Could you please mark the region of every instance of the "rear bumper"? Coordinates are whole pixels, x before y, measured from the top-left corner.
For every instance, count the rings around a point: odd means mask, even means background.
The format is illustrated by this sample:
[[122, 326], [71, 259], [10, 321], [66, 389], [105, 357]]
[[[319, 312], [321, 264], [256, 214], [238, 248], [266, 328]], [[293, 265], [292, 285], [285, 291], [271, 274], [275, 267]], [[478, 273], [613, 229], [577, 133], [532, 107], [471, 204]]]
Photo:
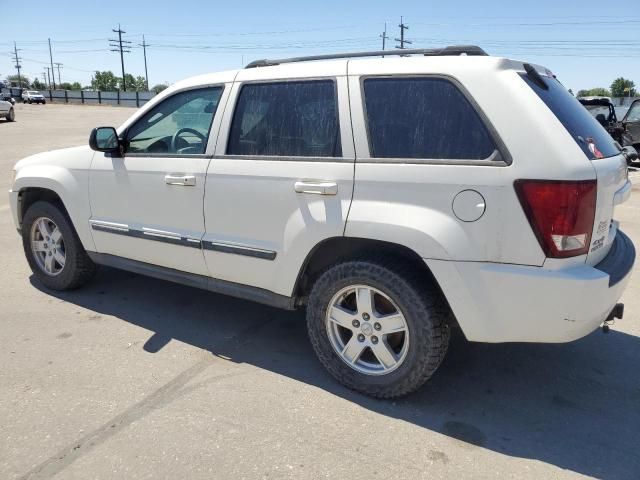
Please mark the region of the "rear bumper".
[[558, 343], [576, 340], [595, 330], [608, 316], [620, 298], [629, 281], [635, 257], [635, 248], [629, 238], [619, 231], [608, 255], [597, 266], [581, 265], [561, 270], [547, 269], [540, 267], [472, 262], [449, 262], [425, 260], [438, 280], [465, 335], [469, 340], [494, 343], [505, 342], [527, 342]]

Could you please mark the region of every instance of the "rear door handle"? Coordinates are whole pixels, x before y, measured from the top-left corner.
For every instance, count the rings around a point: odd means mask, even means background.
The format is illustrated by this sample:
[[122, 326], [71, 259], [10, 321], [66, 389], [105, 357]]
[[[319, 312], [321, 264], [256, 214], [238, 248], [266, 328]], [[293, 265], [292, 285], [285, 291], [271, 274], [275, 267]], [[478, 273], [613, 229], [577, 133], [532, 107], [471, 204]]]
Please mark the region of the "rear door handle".
[[192, 186], [196, 186], [196, 177], [193, 175], [183, 175], [169, 174], [165, 176], [165, 183], [169, 185]]
[[299, 193], [303, 193], [325, 195], [336, 195], [338, 190], [337, 182], [325, 181], [296, 181], [295, 184], [295, 192]]

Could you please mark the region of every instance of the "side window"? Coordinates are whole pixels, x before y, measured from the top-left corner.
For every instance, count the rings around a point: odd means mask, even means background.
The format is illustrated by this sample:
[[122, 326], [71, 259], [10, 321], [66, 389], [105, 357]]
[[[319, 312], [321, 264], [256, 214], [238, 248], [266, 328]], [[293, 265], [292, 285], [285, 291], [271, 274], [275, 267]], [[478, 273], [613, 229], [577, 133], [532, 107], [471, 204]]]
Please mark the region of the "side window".
[[370, 78], [364, 80], [364, 91], [371, 157], [386, 158], [409, 158], [455, 160], [485, 160], [497, 149], [486, 127], [472, 105], [452, 82], [442, 78], [412, 77], [403, 78]]
[[330, 79], [319, 81], [301, 81], [255, 84], [247, 84], [242, 87], [233, 117], [227, 150], [227, 154], [240, 155], [337, 157], [342, 156], [335, 84]]
[[640, 122], [640, 101], [635, 101], [631, 106], [626, 116], [625, 121], [634, 123], [636, 122]]
[[152, 109], [133, 125], [127, 132], [128, 153], [177, 154], [185, 155], [194, 154], [204, 154], [206, 148], [213, 117], [217, 109], [223, 87], [207, 87], [178, 93], [166, 99]]

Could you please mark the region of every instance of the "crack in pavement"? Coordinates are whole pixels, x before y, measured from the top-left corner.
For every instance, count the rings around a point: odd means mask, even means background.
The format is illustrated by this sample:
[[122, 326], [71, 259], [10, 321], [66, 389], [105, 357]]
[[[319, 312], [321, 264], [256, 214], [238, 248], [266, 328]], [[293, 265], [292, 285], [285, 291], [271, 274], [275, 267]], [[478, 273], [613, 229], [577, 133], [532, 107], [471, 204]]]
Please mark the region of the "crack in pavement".
[[[224, 361], [231, 361], [213, 354], [213, 358], [209, 356], [199, 361], [178, 375], [148, 396], [101, 426], [68, 445], [49, 458], [18, 478], [18, 480], [30, 480], [50, 478], [61, 472], [75, 461], [106, 441], [110, 438], [136, 421], [144, 417], [154, 410], [164, 407], [180, 397], [206, 384], [249, 373], [249, 372], [238, 371], [219, 375], [191, 387], [183, 388], [187, 382], [202, 372], [217, 359]], [[225, 343], [232, 343], [239, 339], [245, 339], [235, 346], [240, 346], [248, 341], [249, 334], [255, 334], [274, 319], [269, 319], [254, 323], [249, 327], [236, 334]]]

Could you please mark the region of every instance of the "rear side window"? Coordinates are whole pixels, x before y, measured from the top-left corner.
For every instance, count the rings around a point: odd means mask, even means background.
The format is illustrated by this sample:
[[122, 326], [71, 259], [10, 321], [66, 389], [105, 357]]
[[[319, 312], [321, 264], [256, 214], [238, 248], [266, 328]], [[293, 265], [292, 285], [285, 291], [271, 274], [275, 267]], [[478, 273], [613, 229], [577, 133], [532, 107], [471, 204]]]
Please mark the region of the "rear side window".
[[227, 154], [246, 155], [331, 157], [341, 157], [340, 135], [335, 84], [330, 79], [319, 81], [300, 81], [262, 84], [247, 84], [242, 87], [233, 118], [227, 150]]
[[442, 78], [414, 77], [404, 78], [370, 78], [364, 80], [364, 91], [371, 156], [381, 158], [406, 158], [460, 160], [481, 160], [489, 158], [496, 149], [495, 143], [483, 122], [471, 104], [458, 88], [450, 81]]
[[527, 75], [522, 73], [521, 77], [535, 92], [555, 115], [589, 159], [593, 159], [614, 156], [620, 153], [611, 136], [580, 102], [571, 95], [557, 79], [546, 77], [542, 77], [548, 88], [544, 89]]

